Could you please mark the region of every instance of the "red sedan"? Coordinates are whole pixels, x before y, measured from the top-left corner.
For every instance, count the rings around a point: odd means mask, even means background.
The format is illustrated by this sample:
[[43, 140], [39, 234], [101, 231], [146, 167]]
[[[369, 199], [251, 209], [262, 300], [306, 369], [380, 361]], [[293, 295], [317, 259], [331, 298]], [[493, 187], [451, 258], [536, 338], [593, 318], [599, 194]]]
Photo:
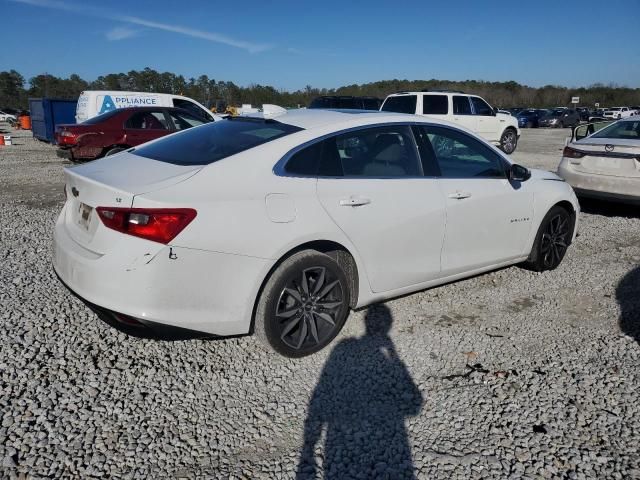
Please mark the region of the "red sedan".
[[86, 161], [113, 154], [172, 133], [206, 123], [211, 120], [199, 117], [185, 110], [179, 108], [147, 107], [137, 107], [114, 110], [90, 119], [80, 124], [69, 124], [56, 126], [56, 140], [59, 147], [57, 153], [59, 157], [66, 158], [72, 161]]

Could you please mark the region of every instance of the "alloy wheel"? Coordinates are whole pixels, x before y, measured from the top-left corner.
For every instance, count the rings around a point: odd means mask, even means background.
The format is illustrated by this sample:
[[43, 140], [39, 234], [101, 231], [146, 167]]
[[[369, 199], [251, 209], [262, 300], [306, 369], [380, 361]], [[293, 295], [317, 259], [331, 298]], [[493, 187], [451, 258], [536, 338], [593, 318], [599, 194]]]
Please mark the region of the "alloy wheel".
[[502, 141], [502, 146], [505, 153], [512, 153], [515, 149], [515, 139], [516, 137], [514, 131], [508, 130], [503, 134]]
[[305, 269], [300, 274], [289, 281], [281, 292], [276, 307], [275, 315], [278, 322], [279, 330], [278, 334], [282, 342], [296, 350], [313, 347], [322, 343], [335, 335], [337, 329], [341, 327], [338, 317], [344, 302], [344, 294], [342, 282], [325, 267], [318, 266]]
[[567, 237], [569, 233], [569, 219], [567, 215], [557, 214], [550, 219], [542, 235], [540, 250], [543, 256], [543, 263], [546, 268], [553, 268], [559, 264], [567, 250], [568, 246]]

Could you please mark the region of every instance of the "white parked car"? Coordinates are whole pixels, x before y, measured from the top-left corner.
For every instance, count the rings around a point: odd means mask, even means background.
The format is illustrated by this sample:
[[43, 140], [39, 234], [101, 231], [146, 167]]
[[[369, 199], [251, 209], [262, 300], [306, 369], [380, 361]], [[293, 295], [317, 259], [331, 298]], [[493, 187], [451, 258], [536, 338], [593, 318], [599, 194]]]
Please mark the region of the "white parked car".
[[4, 111], [0, 111], [0, 121], [4, 121], [5, 122], [11, 120], [16, 121], [17, 119], [15, 115], [3, 112]]
[[620, 119], [629, 117], [635, 114], [635, 111], [627, 107], [612, 107], [604, 111], [604, 118], [611, 119]]
[[54, 229], [54, 268], [61, 280], [76, 294], [120, 322], [155, 326], [163, 324], [221, 336], [255, 333], [280, 354], [295, 357], [308, 355], [326, 346], [340, 331], [351, 309], [520, 262], [538, 271], [557, 268], [574, 236], [579, 206], [570, 186], [553, 173], [528, 169], [512, 163], [504, 154], [475, 135], [448, 123], [417, 116], [383, 113], [349, 113], [326, 110], [293, 110], [270, 119], [239, 117], [196, 127], [99, 160], [65, 169], [67, 199]]
[[419, 92], [402, 92], [390, 95], [385, 99], [380, 111], [394, 112], [429, 116], [430, 117], [455, 123], [462, 126], [479, 135], [489, 142], [500, 147], [504, 152], [510, 154], [515, 151], [520, 134], [517, 118], [507, 113], [501, 113], [492, 108], [489, 104], [480, 97], [455, 91], [423, 91]]
[[582, 196], [640, 204], [640, 117], [636, 116], [620, 120], [605, 127], [588, 136], [589, 129], [599, 125], [585, 125], [575, 129], [573, 140], [564, 148], [563, 157], [558, 169], [559, 175], [572, 185], [578, 194]]

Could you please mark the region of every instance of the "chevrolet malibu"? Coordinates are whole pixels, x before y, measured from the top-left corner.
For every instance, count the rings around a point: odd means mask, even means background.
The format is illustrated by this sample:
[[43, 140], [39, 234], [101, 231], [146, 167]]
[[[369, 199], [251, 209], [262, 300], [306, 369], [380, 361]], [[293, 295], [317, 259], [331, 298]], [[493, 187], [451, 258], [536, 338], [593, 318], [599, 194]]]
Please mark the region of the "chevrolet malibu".
[[339, 333], [352, 309], [513, 264], [523, 264], [537, 272], [558, 267], [575, 235], [579, 206], [571, 187], [553, 173], [531, 170], [511, 162], [507, 156], [471, 132], [447, 122], [407, 114], [321, 110], [296, 110], [257, 118], [239, 117], [196, 127], [99, 160], [65, 169], [67, 199], [54, 229], [54, 269], [63, 283], [88, 303], [118, 321], [153, 327], [167, 325], [218, 336], [254, 333], [282, 356], [301, 357], [322, 349]]

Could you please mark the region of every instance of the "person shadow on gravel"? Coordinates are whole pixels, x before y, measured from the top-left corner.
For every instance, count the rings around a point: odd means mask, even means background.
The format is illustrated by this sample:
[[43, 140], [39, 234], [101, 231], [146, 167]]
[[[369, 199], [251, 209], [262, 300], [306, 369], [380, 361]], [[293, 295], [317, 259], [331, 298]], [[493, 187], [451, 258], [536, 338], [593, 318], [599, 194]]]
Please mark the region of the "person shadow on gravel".
[[620, 313], [619, 324], [621, 331], [625, 334], [634, 338], [640, 344], [640, 266], [636, 266], [623, 277], [616, 289], [616, 299], [620, 307]]
[[[298, 480], [318, 478], [318, 473], [324, 473], [321, 477], [328, 479], [415, 478], [411, 450], [405, 426], [405, 418], [418, 415], [422, 406], [422, 397], [402, 360], [398, 356], [389, 334], [393, 320], [389, 307], [378, 305], [369, 308], [365, 317], [366, 334], [359, 338], [349, 338], [341, 341], [332, 351], [325, 365], [309, 404], [304, 433], [304, 442], [296, 476]], [[315, 450], [324, 429], [326, 433], [323, 459], [316, 459]]]

